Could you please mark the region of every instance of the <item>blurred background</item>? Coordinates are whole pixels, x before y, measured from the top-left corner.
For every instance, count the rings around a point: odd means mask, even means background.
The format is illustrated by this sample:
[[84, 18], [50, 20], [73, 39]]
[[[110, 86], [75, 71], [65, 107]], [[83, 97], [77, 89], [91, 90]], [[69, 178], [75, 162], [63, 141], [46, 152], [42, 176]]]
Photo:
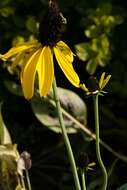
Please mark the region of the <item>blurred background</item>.
[[[108, 93], [104, 96], [100, 98], [100, 133], [101, 139], [119, 153], [127, 156], [127, 66], [127, 0], [68, 0], [59, 0], [59, 5], [62, 13], [67, 19], [67, 29], [63, 36], [63, 40], [70, 46], [76, 56], [74, 62], [74, 68], [79, 75], [82, 81], [86, 84], [90, 76], [93, 75], [99, 79], [102, 73], [105, 72], [112, 75], [111, 79], [105, 89]], [[54, 130], [50, 122], [46, 125], [42, 114], [38, 116], [37, 111], [37, 106], [34, 101], [30, 101], [25, 100], [21, 93], [19, 79], [16, 73], [11, 72], [7, 64], [1, 61], [0, 68], [0, 100], [2, 103], [2, 116], [5, 124], [10, 134], [13, 144], [17, 144], [19, 152], [26, 150], [31, 154], [32, 162], [32, 167], [29, 172], [33, 190], [39, 190], [43, 189], [52, 190], [71, 190], [75, 189], [73, 180], [66, 151], [61, 134], [58, 128]], [[18, 41], [24, 41], [29, 39], [38, 37], [38, 29], [39, 23], [46, 12], [48, 7], [48, 0], [4, 0], [0, 2], [0, 52], [4, 53]], [[86, 176], [86, 182], [89, 190], [98, 189], [98, 185], [101, 180], [101, 171], [98, 165], [95, 150], [95, 141], [80, 129], [75, 131], [69, 132], [69, 136], [77, 163], [78, 163], [78, 157], [81, 152], [85, 152], [89, 158], [89, 162], [95, 162], [96, 164], [92, 170], [88, 170]], [[109, 173], [109, 179], [108, 190], [114, 190], [127, 183], [127, 159], [123, 161], [115, 156], [101, 145], [102, 158]], [[84, 110], [80, 118], [80, 122], [88, 126], [89, 129], [94, 132], [94, 118], [92, 97], [86, 97], [83, 91], [75, 88], [69, 83], [59, 68], [55, 65], [55, 70], [58, 87], [70, 89], [82, 98], [84, 105]], [[49, 116], [53, 115], [47, 110], [40, 110]], [[63, 105], [68, 101], [69, 97], [63, 99]], [[67, 104], [69, 114], [73, 110]], [[71, 104], [72, 108], [79, 105], [77, 101], [76, 105]], [[78, 117], [73, 111], [72, 115], [78, 119]], [[126, 190], [127, 186], [122, 190]]]

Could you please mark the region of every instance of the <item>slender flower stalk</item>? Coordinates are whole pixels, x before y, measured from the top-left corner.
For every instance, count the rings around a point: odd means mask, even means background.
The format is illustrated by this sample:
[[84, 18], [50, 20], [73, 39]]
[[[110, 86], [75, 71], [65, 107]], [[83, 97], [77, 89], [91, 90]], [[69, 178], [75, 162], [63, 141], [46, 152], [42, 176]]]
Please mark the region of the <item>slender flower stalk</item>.
[[63, 117], [61, 108], [59, 99], [58, 95], [57, 90], [56, 80], [54, 78], [53, 87], [54, 99], [55, 99], [57, 111], [58, 113], [59, 120], [61, 127], [64, 140], [65, 144], [67, 149], [68, 155], [70, 162], [71, 167], [74, 179], [76, 190], [81, 190], [79, 179], [76, 166], [75, 161], [72, 150], [68, 136], [66, 130]]
[[97, 158], [103, 173], [103, 183], [102, 190], [106, 190], [107, 188], [108, 177], [107, 172], [102, 160], [100, 150], [100, 146], [99, 129], [99, 115], [98, 100], [98, 96], [100, 95], [104, 95], [102, 94], [106, 93], [103, 89], [109, 81], [111, 77], [111, 75], [108, 75], [106, 78], [105, 75], [105, 71], [101, 76], [99, 82], [96, 77], [92, 76], [89, 78], [88, 83], [89, 81], [88, 85], [88, 89], [85, 84], [81, 84], [80, 87], [85, 91], [86, 95], [91, 96], [93, 96], [94, 107], [95, 121], [96, 137], [96, 152]]
[[22, 176], [20, 176], [21, 180], [22, 188], [25, 190], [26, 190], [24, 179], [24, 177]]
[[108, 179], [107, 172], [102, 160], [100, 150], [100, 146], [99, 131], [99, 115], [98, 102], [98, 98], [99, 94], [97, 94], [93, 96], [94, 106], [95, 121], [96, 137], [96, 152], [97, 158], [103, 173], [103, 183], [102, 190], [106, 190], [107, 189], [107, 185]]
[[28, 188], [28, 190], [32, 190], [31, 184], [30, 181], [29, 174], [27, 169], [25, 169], [26, 177]]
[[85, 190], [86, 190], [86, 186], [85, 177], [85, 169], [81, 169], [81, 173], [82, 185], [82, 189]]

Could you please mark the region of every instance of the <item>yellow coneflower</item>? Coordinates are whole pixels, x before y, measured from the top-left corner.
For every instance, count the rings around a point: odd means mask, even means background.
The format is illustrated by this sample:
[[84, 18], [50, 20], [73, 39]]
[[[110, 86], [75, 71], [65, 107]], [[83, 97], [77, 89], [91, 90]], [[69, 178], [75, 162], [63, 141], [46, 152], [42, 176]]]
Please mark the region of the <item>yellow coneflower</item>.
[[[70, 48], [62, 41], [61, 40], [61, 34], [63, 33], [66, 23], [66, 19], [65, 19], [60, 11], [56, 2], [50, 1], [49, 4], [49, 10], [46, 16], [45, 16], [40, 24], [39, 33], [39, 43], [38, 41], [30, 42], [25, 42], [12, 48], [6, 53], [2, 55], [0, 55], [0, 58], [4, 60], [8, 60], [14, 58], [14, 62], [12, 64], [16, 66], [19, 62], [19, 61], [23, 59], [24, 63], [22, 64], [21, 79], [21, 83], [23, 91], [25, 98], [29, 99], [33, 97], [34, 91], [34, 86], [36, 73], [38, 74], [39, 90], [40, 97], [41, 96], [45, 96], [49, 91], [51, 87], [54, 77], [54, 70], [53, 55], [55, 55], [55, 57], [60, 67], [64, 73], [65, 75], [72, 84], [77, 87], [80, 87], [80, 81], [78, 76], [76, 72], [74, 71], [72, 63], [73, 61], [73, 54]], [[24, 60], [24, 58], [25, 53], [26, 54], [25, 58]]]

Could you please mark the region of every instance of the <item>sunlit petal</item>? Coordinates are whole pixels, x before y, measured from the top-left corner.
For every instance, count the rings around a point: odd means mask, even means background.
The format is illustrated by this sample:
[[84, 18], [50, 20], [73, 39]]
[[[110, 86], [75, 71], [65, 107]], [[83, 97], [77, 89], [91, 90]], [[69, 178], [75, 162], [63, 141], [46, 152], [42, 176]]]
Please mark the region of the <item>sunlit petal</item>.
[[23, 61], [24, 63], [24, 53], [22, 52], [23, 53], [19, 53], [12, 62], [11, 67], [12, 68], [16, 67], [18, 65], [22, 64]]
[[18, 47], [19, 46], [24, 45], [29, 46], [27, 45], [38, 46], [39, 42], [35, 39], [30, 40], [32, 41], [19, 42], [17, 44], [16, 42], [14, 46]]
[[70, 47], [66, 45], [68, 44], [66, 44], [62, 41], [60, 41], [58, 42], [56, 47], [58, 47], [61, 52], [63, 52], [64, 55], [66, 55], [66, 58], [69, 60], [67, 61], [73, 62], [74, 56], [74, 55], [70, 48], [68, 48]]
[[8, 52], [4, 54], [0, 54], [0, 58], [4, 60], [6, 60], [12, 57], [13, 56], [15, 56], [17, 54], [27, 50], [35, 47], [35, 45], [22, 45], [18, 46], [11, 48]]
[[54, 52], [59, 65], [64, 73], [65, 75], [68, 79], [74, 86], [79, 87], [79, 85], [80, 81], [78, 76], [76, 72], [74, 70], [71, 59], [67, 58], [69, 57], [67, 53], [67, 51], [60, 51], [62, 50], [58, 47], [54, 47]]
[[[20, 61], [21, 63], [21, 70], [20, 74], [21, 84], [22, 82], [22, 81], [24, 69], [29, 60], [34, 53], [35, 52], [32, 52], [27, 55], [24, 54], [23, 57], [24, 57], [22, 61]], [[15, 63], [12, 63], [11, 68], [12, 66], [12, 70], [13, 69], [15, 65], [12, 65]]]
[[30, 99], [33, 95], [34, 91], [34, 85], [36, 70], [37, 65], [40, 54], [42, 51], [42, 49], [37, 50], [34, 54], [33, 52], [33, 54], [29, 59], [25, 66], [25, 67], [23, 71], [22, 78], [22, 82], [21, 80], [22, 84], [23, 92], [26, 99]]
[[52, 52], [51, 51], [49, 47], [45, 47], [44, 46], [43, 51], [40, 56], [38, 62], [37, 68], [39, 83], [39, 90], [40, 96], [45, 96], [49, 91], [51, 87], [53, 81], [54, 75], [53, 60]]
[[84, 83], [82, 84], [80, 84], [80, 88], [84, 90], [86, 92], [88, 92], [88, 89]]

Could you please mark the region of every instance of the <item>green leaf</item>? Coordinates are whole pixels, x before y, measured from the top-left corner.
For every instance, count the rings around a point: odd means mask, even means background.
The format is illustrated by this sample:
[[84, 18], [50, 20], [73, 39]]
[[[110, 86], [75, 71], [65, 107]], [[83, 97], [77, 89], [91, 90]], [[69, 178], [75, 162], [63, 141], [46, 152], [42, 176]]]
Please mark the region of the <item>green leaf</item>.
[[14, 0], [3, 0], [5, 1], [0, 1], [0, 7], [5, 6], [6, 6], [10, 3], [12, 3], [10, 2]]
[[87, 63], [86, 68], [87, 72], [92, 75], [93, 74], [94, 74], [98, 65], [96, 59], [92, 59]]
[[127, 190], [127, 183], [125, 183], [125, 184], [118, 188], [116, 189], [119, 190]]
[[84, 102], [77, 94], [70, 90], [58, 87], [58, 93], [62, 107], [76, 118], [79, 120], [83, 120], [82, 121], [85, 125], [87, 122], [87, 108]]
[[8, 80], [4, 80], [4, 84], [6, 88], [7, 88], [9, 92], [15, 95], [19, 96], [23, 96], [22, 90], [21, 86], [14, 82], [15, 81]]
[[76, 53], [80, 60], [81, 59], [83, 61], [87, 61], [89, 57], [89, 48], [87, 43], [82, 43], [75, 45]]
[[26, 26], [29, 31], [36, 34], [38, 31], [37, 25], [38, 26], [36, 21], [34, 17], [31, 16], [30, 18], [29, 16], [26, 22]]
[[16, 162], [19, 158], [18, 152], [17, 150], [17, 146], [15, 145], [10, 144], [6, 145], [0, 145], [0, 179], [1, 177], [0, 181], [0, 185], [2, 185], [3, 189], [15, 189], [15, 188], [17, 184], [17, 166]]
[[5, 17], [9, 17], [7, 16], [14, 14], [14, 9], [11, 7], [4, 7], [6, 8], [1, 8], [0, 11], [1, 16]]
[[[102, 2], [100, 5], [99, 10], [101, 13], [101, 15], [105, 15], [103, 14], [107, 15], [111, 14], [112, 8], [112, 4], [108, 2]], [[98, 9], [97, 8], [97, 10], [98, 10]]]
[[[40, 122], [45, 126], [57, 133], [61, 133], [61, 128], [59, 122], [59, 120], [57, 114], [56, 107], [51, 104], [48, 99], [35, 99], [31, 101], [31, 103], [32, 109], [35, 115]], [[83, 101], [78, 95], [73, 92], [72, 91], [60, 88], [58, 88], [58, 92], [61, 104], [63, 108], [73, 116], [84, 123], [85, 125], [86, 123], [87, 117], [87, 113], [86, 106]], [[77, 132], [77, 130], [74, 126], [73, 122], [71, 120], [64, 116], [64, 121], [66, 126], [67, 132], [72, 134]]]
[[102, 28], [95, 25], [92, 25], [88, 27], [85, 31], [85, 35], [89, 38], [96, 38], [97, 37], [102, 33], [101, 29]]
[[12, 143], [10, 135], [4, 123], [1, 112], [1, 103], [0, 105], [0, 144], [11, 144]]

